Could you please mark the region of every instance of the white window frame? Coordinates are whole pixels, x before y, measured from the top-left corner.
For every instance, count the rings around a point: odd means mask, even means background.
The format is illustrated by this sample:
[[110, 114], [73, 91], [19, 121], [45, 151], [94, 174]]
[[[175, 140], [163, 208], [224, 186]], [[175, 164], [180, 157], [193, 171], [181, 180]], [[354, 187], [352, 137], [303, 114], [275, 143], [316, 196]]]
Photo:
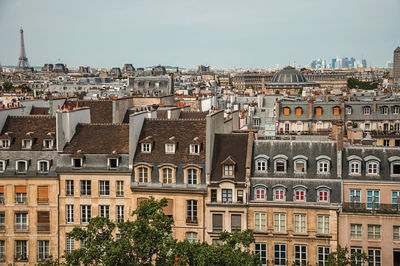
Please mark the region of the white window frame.
[[149, 181], [149, 169], [147, 167], [141, 166], [139, 166], [137, 171], [138, 175], [138, 182], [141, 183], [148, 183]]
[[24, 149], [31, 149], [32, 147], [32, 139], [22, 139], [22, 141], [21, 148]]
[[[288, 265], [287, 264], [288, 260], [287, 255], [287, 245], [282, 243], [275, 243], [274, 246], [274, 256], [273, 265], [278, 266]], [[283, 251], [282, 248], [284, 245], [285, 249]], [[277, 245], [278, 247], [278, 252], [276, 249]], [[276, 257], [276, 254], [278, 254], [278, 257]], [[284, 256], [281, 255], [284, 254]], [[283, 262], [281, 261], [284, 260]]]
[[371, 107], [367, 106], [365, 107], [363, 107], [363, 115], [370, 115], [371, 113]]
[[[163, 184], [173, 184], [174, 178], [174, 172], [172, 168], [166, 167], [162, 169], [161, 168], [162, 180]], [[164, 182], [165, 181], [167, 182]]]
[[[374, 160], [370, 160], [366, 162], [366, 171], [367, 175], [379, 175], [380, 171], [380, 163], [378, 161]], [[375, 165], [375, 167], [372, 166]]]
[[256, 162], [255, 168], [255, 172], [258, 172], [263, 173], [268, 171], [268, 161], [265, 159], [257, 159]]
[[390, 164], [390, 174], [394, 176], [396, 176], [400, 175], [400, 174], [395, 174], [394, 171], [394, 166], [396, 165], [400, 165], [400, 161], [396, 160], [398, 161], [392, 161]]
[[[78, 169], [82, 168], [83, 164], [83, 159], [81, 158], [72, 158], [71, 161], [72, 168], [77, 169]], [[80, 166], [75, 166], [75, 160], [79, 160], [80, 162]]]
[[189, 149], [190, 156], [191, 155], [199, 155], [200, 153], [200, 145], [198, 144], [190, 144]]
[[349, 197], [350, 203], [361, 203], [361, 189], [350, 189], [349, 192]]
[[[16, 230], [20, 231], [29, 230], [29, 219], [28, 212], [16, 212], [15, 215], [15, 221], [14, 225], [16, 229]], [[18, 219], [17, 216], [20, 216]], [[19, 230], [18, 228], [19, 226]]]
[[393, 106], [393, 114], [400, 114], [400, 106]]
[[[317, 189], [317, 202], [324, 203], [329, 203], [330, 201], [330, 190], [327, 188], [321, 188]], [[326, 192], [327, 194], [327, 200], [325, 201], [326, 200], [321, 200], [320, 197], [320, 193], [323, 192], [321, 193]]]
[[400, 226], [398, 225], [394, 225], [393, 228], [393, 240], [400, 240]]
[[389, 113], [389, 107], [388, 106], [385, 106], [381, 107], [381, 114], [384, 115], [388, 115]]
[[[117, 169], [119, 166], [119, 162], [118, 158], [109, 158], [108, 157], [107, 162], [109, 169]], [[113, 168], [111, 161], [114, 160], [115, 160], [116, 164], [115, 168], [114, 166]]]
[[6, 169], [7, 161], [5, 160], [0, 160], [0, 172], [4, 172]]
[[329, 234], [330, 232], [330, 219], [329, 215], [317, 215], [317, 233], [320, 234]]
[[[360, 175], [362, 170], [362, 165], [361, 161], [357, 160], [350, 160], [349, 163], [349, 175]], [[356, 168], [352, 166], [357, 166]], [[353, 171], [356, 170], [358, 171]]]
[[[53, 149], [54, 144], [53, 143], [53, 139], [44, 139], [43, 142], [43, 149]], [[48, 148], [46, 144], [49, 143]]]
[[[254, 189], [254, 199], [257, 200], [266, 200], [267, 196], [266, 194], [267, 192], [265, 187], [261, 186], [256, 186]], [[259, 192], [260, 196], [263, 194], [263, 196], [265, 197], [261, 198], [262, 197], [258, 198], [257, 191], [263, 191], [263, 193], [260, 193]]]
[[294, 214], [294, 232], [297, 233], [307, 233], [307, 215], [305, 214]]
[[[39, 173], [48, 173], [50, 168], [50, 162], [47, 160], [39, 160], [37, 163], [37, 168]], [[46, 163], [46, 170], [43, 171], [41, 168], [41, 163]]]
[[273, 220], [274, 232], [286, 232], [286, 213], [274, 213]]
[[381, 239], [382, 235], [382, 227], [381, 225], [373, 224], [368, 224], [368, 239]]
[[[260, 259], [262, 265], [267, 265], [267, 243], [257, 242], [255, 244], [255, 253], [259, 253]], [[263, 257], [263, 252], [266, 255], [264, 256]]]
[[110, 205], [99, 205], [99, 216], [102, 217], [110, 218]]
[[[188, 184], [192, 185], [196, 185], [199, 184], [199, 172], [198, 170], [193, 168], [189, 168], [188, 170], [187, 168], [187, 180]], [[196, 177], [195, 180], [197, 182], [193, 182], [194, 180], [194, 176]]]
[[[19, 173], [26, 173], [28, 168], [28, 161], [26, 160], [17, 160], [16, 163], [16, 172]], [[25, 164], [25, 170], [23, 171], [19, 171], [18, 167], [18, 163], [21, 163], [19, 162], [24, 162]]]
[[[296, 244], [295, 246], [294, 244], [294, 261], [296, 264], [297, 265], [307, 265], [307, 245], [300, 245]], [[296, 250], [298, 247], [299, 251]]]
[[[274, 188], [273, 189], [273, 200], [276, 201], [286, 201], [286, 189], [283, 187], [279, 186]], [[278, 199], [276, 194], [278, 191], [282, 192], [283, 197], [282, 199]]]
[[69, 238], [66, 234], [66, 248], [65, 253], [71, 253], [74, 249], [74, 239], [70, 237]]
[[151, 143], [141, 143], [141, 152], [144, 153], [151, 153], [152, 147]]
[[80, 222], [81, 224], [86, 223], [88, 223], [92, 217], [92, 206], [90, 205], [80, 205]]
[[348, 106], [344, 109], [346, 110], [346, 115], [351, 115], [352, 113], [352, 107]]
[[[19, 248], [21, 248], [21, 255], [26, 255], [26, 257], [20, 256], [22, 257], [18, 259], [23, 259], [28, 260], [29, 256], [28, 240], [14, 240], [14, 246], [15, 244], [14, 253], [14, 257], [17, 258], [18, 258], [17, 254], [19, 253]], [[17, 243], [19, 243], [23, 245], [19, 247]]]
[[112, 183], [108, 180], [99, 180], [99, 196], [110, 196], [110, 183]]
[[198, 233], [196, 232], [186, 232], [186, 238], [189, 242], [194, 243], [198, 241]]
[[[295, 188], [294, 191], [293, 197], [293, 201], [298, 202], [306, 202], [307, 192], [305, 188], [299, 187], [297, 188]], [[304, 194], [304, 199], [297, 199], [297, 195], [295, 194], [298, 192], [303, 192]]]
[[[320, 174], [329, 174], [330, 172], [330, 160], [326, 159], [321, 159], [317, 161], [317, 172]], [[322, 164], [326, 164], [326, 172], [325, 170], [325, 166]]]
[[362, 224], [352, 224], [354, 223], [350, 224], [350, 238], [353, 239], [358, 239], [362, 237]]
[[68, 204], [66, 206], [66, 223], [74, 223], [74, 205]]
[[1, 139], [0, 142], [0, 148], [2, 149], [6, 149], [10, 148], [11, 141], [9, 140], [11, 139]]
[[234, 168], [235, 166], [231, 164], [225, 164], [227, 165], [223, 165], [223, 176], [226, 177], [234, 177], [234, 170], [235, 170]]
[[124, 222], [124, 205], [116, 205], [116, 221], [119, 222]]
[[[287, 171], [287, 160], [283, 158], [278, 158], [274, 160], [274, 172], [277, 173], [286, 173]], [[283, 162], [284, 164], [284, 171], [277, 171], [277, 166], [278, 162]]]
[[[303, 174], [307, 172], [307, 161], [303, 159], [296, 159], [294, 162], [294, 173], [301, 174]], [[299, 163], [303, 163], [304, 167], [303, 169], [305, 170], [301, 172], [302, 171], [297, 171], [297, 164]]]
[[259, 232], [265, 232], [267, 229], [267, 213], [265, 212], [255, 212], [254, 215], [254, 231]]
[[[328, 246], [318, 246], [317, 249], [317, 259], [318, 265], [324, 266], [327, 265], [327, 259], [330, 253], [330, 247]], [[320, 255], [322, 256], [322, 260], [320, 260]]]
[[165, 146], [165, 154], [175, 154], [175, 144], [173, 143], [166, 143]]
[[[368, 248], [368, 256], [369, 260], [368, 265], [374, 266], [381, 265], [382, 265], [382, 253], [380, 248]], [[379, 256], [378, 257], [377, 252], [379, 252]], [[379, 258], [379, 261], [376, 259]], [[371, 253], [373, 254], [370, 254]]]
[[122, 180], [117, 180], [116, 183], [116, 196], [119, 197], [123, 197], [124, 195], [124, 181]]
[[38, 261], [43, 261], [49, 258], [50, 256], [50, 241], [48, 240], [38, 240], [37, 243], [38, 251], [37, 258], [38, 256]]

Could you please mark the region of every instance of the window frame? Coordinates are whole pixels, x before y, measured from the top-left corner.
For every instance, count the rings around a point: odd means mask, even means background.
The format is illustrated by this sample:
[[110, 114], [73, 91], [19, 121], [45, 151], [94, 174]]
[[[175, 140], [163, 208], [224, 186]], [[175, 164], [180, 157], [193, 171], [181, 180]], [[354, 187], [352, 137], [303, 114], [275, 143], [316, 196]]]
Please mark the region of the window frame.
[[[307, 192], [306, 188], [302, 187], [296, 187], [295, 189], [294, 187], [293, 200], [293, 201], [298, 202], [306, 202], [307, 196]], [[303, 192], [303, 195], [299, 195], [303, 197], [303, 199], [297, 199], [298, 197], [297, 193], [299, 192]]]
[[21, 149], [25, 150], [29, 150], [32, 149], [33, 142], [32, 139], [22, 139], [21, 148]]
[[233, 203], [233, 189], [229, 188], [224, 188], [223, 190], [222, 188], [221, 199], [222, 199], [221, 202], [224, 203]]
[[197, 224], [198, 222], [198, 201], [196, 200], [186, 200], [186, 223], [193, 223]]
[[362, 238], [362, 224], [355, 224], [351, 223], [350, 226], [350, 239], [358, 239]]
[[[307, 173], [307, 160], [299, 158], [294, 160], [294, 173], [297, 174], [303, 174]], [[297, 164], [299, 163], [303, 163], [304, 166], [303, 171], [297, 171]]]
[[0, 173], [1, 173], [5, 172], [7, 165], [7, 160], [0, 160]]
[[[369, 175], [379, 175], [380, 173], [380, 162], [376, 160], [368, 160], [366, 163], [366, 174]], [[375, 169], [372, 167], [370, 167], [374, 165], [376, 166]]]
[[152, 149], [152, 144], [150, 143], [141, 143], [141, 153], [151, 153]]
[[[49, 173], [50, 167], [50, 161], [46, 160], [39, 160], [37, 163], [38, 174], [39, 173]], [[46, 163], [46, 170], [44, 171], [41, 170], [41, 165], [42, 163]]]
[[98, 181], [99, 189], [99, 196], [101, 197], [105, 197], [110, 196], [110, 183], [112, 183], [108, 180], [100, 180]]
[[[322, 203], [330, 203], [330, 189], [326, 187], [322, 187], [317, 189], [317, 202]], [[324, 193], [326, 192], [327, 194], [326, 196], [327, 200], [322, 199], [321, 201], [321, 197], [320, 193]], [[324, 194], [323, 197], [324, 198], [325, 198]]]
[[80, 180], [80, 196], [91, 196], [92, 194], [92, 181], [90, 180]]
[[[294, 263], [296, 263], [296, 265], [307, 265], [307, 245], [301, 244], [295, 244], [294, 247]], [[300, 250], [297, 250], [298, 249]]]
[[277, 186], [273, 188], [273, 200], [276, 201], [286, 201], [286, 188], [282, 186]]
[[[83, 158], [76, 157], [72, 157], [74, 158], [71, 158], [71, 162], [73, 170], [74, 169], [81, 169], [83, 166]], [[79, 159], [79, 166], [77, 166], [75, 162], [77, 162]]]
[[[254, 187], [254, 200], [266, 200], [267, 196], [266, 198], [267, 194], [266, 196], [267, 191], [266, 191], [267, 189], [263, 186], [262, 186], [259, 185]], [[260, 191], [260, 193], [257, 192]], [[258, 196], [259, 194], [260, 196], [260, 197]], [[262, 194], [261, 192], [262, 190]]]
[[[274, 245], [274, 264], [272, 265], [279, 266], [287, 265], [287, 246], [286, 244], [276, 243]], [[281, 248], [284, 247], [284, 249]]]
[[381, 225], [373, 224], [368, 224], [367, 229], [368, 235], [368, 239], [381, 239], [382, 235], [382, 227]]
[[[278, 174], [282, 174], [287, 173], [287, 160], [283, 158], [276, 158], [274, 161], [274, 172]], [[277, 170], [278, 168], [278, 163], [283, 163], [283, 167], [284, 167], [283, 171], [279, 171]]]
[[320, 214], [322, 215], [317, 215], [317, 234], [327, 235], [330, 234], [330, 217], [331, 216], [323, 214], [325, 215]]
[[177, 146], [173, 143], [166, 143], [165, 146], [165, 154], [175, 154], [175, 146]]
[[200, 153], [200, 144], [190, 144], [189, 147], [189, 154], [192, 155], [199, 155]]
[[[118, 169], [119, 165], [119, 159], [117, 158], [107, 158], [107, 164], [109, 169]], [[115, 166], [113, 166], [112, 160], [113, 162], [115, 159]]]
[[277, 212], [279, 213], [273, 213], [273, 229], [275, 233], [286, 233], [287, 228], [286, 227], [286, 213], [281, 213]]
[[[260, 173], [264, 173], [268, 172], [268, 160], [263, 158], [260, 158], [255, 160], [255, 172]], [[265, 168], [263, 171], [262, 168]], [[265, 165], [262, 165], [263, 164]]]
[[[265, 232], [267, 229], [267, 213], [265, 212], [254, 212], [254, 231], [257, 232]], [[264, 216], [264, 218], [261, 217]]]
[[[28, 170], [28, 162], [27, 160], [23, 160], [19, 159], [21, 160], [16, 160], [16, 173], [21, 174], [26, 174]], [[25, 170], [21, 171], [19, 169], [18, 164], [23, 162], [25, 165]]]
[[[349, 170], [349, 175], [361, 175], [362, 169], [362, 162], [360, 160], [354, 159], [353, 160], [349, 160], [348, 164]], [[353, 165], [357, 165], [357, 168], [353, 168]], [[353, 171], [354, 169], [358, 169], [358, 171], [357, 172]]]
[[[294, 223], [294, 233], [307, 233], [307, 214], [301, 213], [296, 213], [293, 215]], [[297, 218], [299, 219], [296, 219]]]
[[[44, 139], [42, 144], [42, 148], [46, 150], [50, 150], [53, 149], [54, 146], [53, 139]], [[49, 143], [48, 148], [46, 144]]]
[[[320, 159], [318, 160], [317, 161], [317, 173], [320, 174], [330, 174], [331, 167], [330, 166], [330, 162], [331, 164], [330, 160], [326, 159]], [[328, 164], [326, 166], [326, 172], [325, 170], [325, 166], [322, 166], [321, 168], [321, 164], [325, 164], [324, 163]]]

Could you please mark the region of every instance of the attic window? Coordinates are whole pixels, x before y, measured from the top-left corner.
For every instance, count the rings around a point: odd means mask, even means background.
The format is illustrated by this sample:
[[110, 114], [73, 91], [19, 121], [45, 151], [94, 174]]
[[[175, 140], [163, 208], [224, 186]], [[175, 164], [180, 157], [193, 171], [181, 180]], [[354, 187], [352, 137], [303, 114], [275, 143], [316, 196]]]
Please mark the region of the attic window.
[[32, 145], [32, 140], [30, 139], [23, 139], [22, 142], [22, 148], [25, 149], [31, 149]]
[[166, 145], [165, 143], [165, 153], [168, 154], [175, 154], [175, 144], [171, 143], [167, 143]]
[[26, 173], [27, 169], [27, 165], [28, 165], [27, 161], [23, 160], [20, 160], [16, 161], [16, 172], [19, 173]]
[[1, 140], [0, 141], [0, 148], [4, 148], [3, 149], [11, 147], [10, 146], [10, 140], [8, 139], [3, 139]]
[[142, 153], [151, 153], [151, 143], [142, 143], [141, 145], [141, 149]]
[[53, 147], [53, 140], [51, 139], [44, 139], [43, 142], [43, 148], [46, 149], [52, 149]]
[[223, 177], [227, 177], [231, 178], [234, 177], [235, 169], [235, 165], [236, 163], [229, 155], [222, 163]]
[[200, 152], [200, 145], [198, 144], [190, 144], [190, 154], [193, 155], [198, 155]]
[[114, 169], [118, 168], [118, 159], [116, 158], [108, 158], [108, 165], [110, 169]]
[[73, 158], [72, 160], [72, 164], [73, 168], [81, 168], [82, 166], [82, 158]]
[[224, 165], [224, 176], [228, 176], [229, 177], [233, 176], [234, 165]]

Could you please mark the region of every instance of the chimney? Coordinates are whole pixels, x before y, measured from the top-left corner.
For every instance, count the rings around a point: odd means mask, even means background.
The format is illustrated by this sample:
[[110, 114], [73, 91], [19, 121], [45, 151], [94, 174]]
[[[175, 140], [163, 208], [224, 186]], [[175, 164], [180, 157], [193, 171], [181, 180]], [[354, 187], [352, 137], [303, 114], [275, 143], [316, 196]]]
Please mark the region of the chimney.
[[325, 94], [325, 101], [328, 102], [329, 102], [329, 95], [327, 94]]
[[145, 112], [134, 113], [129, 115], [129, 169], [133, 169], [133, 162], [134, 156], [139, 139], [140, 135], [144, 122], [145, 118], [149, 116], [148, 112], [143, 111]]
[[349, 92], [347, 95], [347, 100], [350, 101], [351, 101], [351, 94]]
[[262, 80], [262, 92], [264, 95], [265, 91], [265, 78], [263, 75]]
[[309, 115], [309, 119], [313, 119], [314, 114], [313, 105], [313, 98], [310, 98], [308, 102], [308, 109]]
[[373, 112], [376, 113], [376, 98], [373, 98]]
[[341, 117], [344, 121], [345, 111], [345, 99], [343, 98], [341, 98]]
[[275, 109], [276, 117], [278, 118], [280, 115], [280, 103], [278, 98], [276, 98]]
[[344, 129], [344, 124], [343, 120], [338, 120], [336, 121], [332, 121], [332, 137], [337, 143], [337, 149], [338, 151], [342, 151], [343, 149]]

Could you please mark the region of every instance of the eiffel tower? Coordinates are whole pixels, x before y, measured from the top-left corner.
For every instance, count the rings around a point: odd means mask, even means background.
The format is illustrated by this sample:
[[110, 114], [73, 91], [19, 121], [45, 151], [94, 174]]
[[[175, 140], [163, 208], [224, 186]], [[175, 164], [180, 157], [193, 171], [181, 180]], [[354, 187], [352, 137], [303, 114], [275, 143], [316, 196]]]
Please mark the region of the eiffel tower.
[[17, 71], [25, 71], [31, 68], [29, 64], [28, 59], [26, 56], [24, 44], [23, 31], [22, 27], [21, 26], [20, 33], [20, 54], [17, 65], [16, 70]]

